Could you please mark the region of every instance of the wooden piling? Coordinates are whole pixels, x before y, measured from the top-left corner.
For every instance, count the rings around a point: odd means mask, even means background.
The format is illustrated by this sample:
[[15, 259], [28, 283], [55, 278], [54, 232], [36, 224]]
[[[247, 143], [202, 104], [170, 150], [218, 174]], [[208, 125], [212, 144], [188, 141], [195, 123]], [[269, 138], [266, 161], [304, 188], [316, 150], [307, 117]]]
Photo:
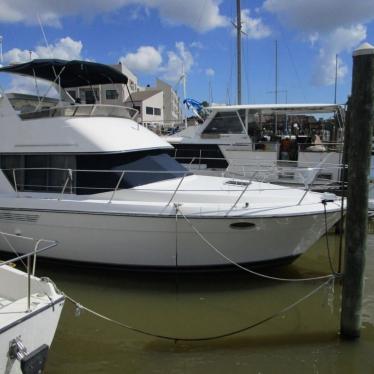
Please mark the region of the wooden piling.
[[348, 200], [346, 220], [345, 261], [342, 297], [341, 328], [342, 337], [352, 339], [360, 337], [362, 299], [367, 237], [368, 197], [368, 178], [370, 167], [370, 162], [372, 138], [372, 130], [374, 123], [374, 47], [366, 43], [353, 52], [353, 65], [351, 109], [348, 161]]

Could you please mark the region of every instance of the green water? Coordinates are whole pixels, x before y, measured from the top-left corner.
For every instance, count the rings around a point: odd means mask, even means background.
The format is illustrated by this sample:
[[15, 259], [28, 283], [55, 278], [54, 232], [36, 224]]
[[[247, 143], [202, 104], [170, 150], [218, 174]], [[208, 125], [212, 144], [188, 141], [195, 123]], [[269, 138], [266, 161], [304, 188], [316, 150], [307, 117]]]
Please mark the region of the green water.
[[[66, 303], [49, 357], [46, 373], [52, 374], [71, 373], [197, 373], [374, 373], [374, 276], [374, 237], [371, 236], [367, 256], [366, 281], [361, 339], [354, 342], [341, 340], [338, 335], [339, 323], [340, 285], [336, 282], [334, 295], [327, 289], [323, 289], [301, 305], [280, 317], [248, 331], [228, 338], [202, 342], [167, 341], [142, 335], [111, 324], [84, 312], [77, 318], [73, 304]], [[47, 275], [55, 280], [59, 288], [81, 303], [113, 318], [142, 329], [158, 334], [188, 337], [201, 337], [219, 334], [242, 328], [268, 316], [288, 305], [318, 286], [320, 282], [296, 284], [282, 283], [255, 278], [239, 270], [223, 273], [186, 275], [180, 274], [167, 275], [98, 270], [88, 270], [40, 264], [38, 275]], [[293, 264], [267, 273], [284, 277], [302, 277], [319, 275], [329, 272], [325, 239], [321, 239], [312, 249]], [[330, 234], [329, 238], [335, 263], [337, 259], [338, 238]]]

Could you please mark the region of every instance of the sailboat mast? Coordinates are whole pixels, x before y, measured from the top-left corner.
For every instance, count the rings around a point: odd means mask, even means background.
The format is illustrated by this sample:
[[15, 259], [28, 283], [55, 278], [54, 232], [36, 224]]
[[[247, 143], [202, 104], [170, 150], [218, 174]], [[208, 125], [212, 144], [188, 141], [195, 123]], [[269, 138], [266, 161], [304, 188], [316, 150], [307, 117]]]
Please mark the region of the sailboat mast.
[[278, 102], [278, 40], [275, 40], [275, 104], [279, 103]]
[[335, 60], [335, 77], [334, 94], [334, 104], [338, 103], [337, 102], [337, 88], [338, 72], [338, 56], [336, 53]]
[[[183, 93], [184, 99], [185, 101], [187, 97], [186, 90], [186, 75], [184, 63], [182, 65], [182, 75]], [[185, 113], [184, 120], [185, 128], [189, 127], [188, 126], [187, 117], [187, 113]]]
[[242, 90], [241, 89], [241, 31], [242, 27], [241, 20], [241, 7], [240, 0], [237, 0], [237, 23], [236, 27], [237, 31], [237, 104], [240, 105], [241, 103]]

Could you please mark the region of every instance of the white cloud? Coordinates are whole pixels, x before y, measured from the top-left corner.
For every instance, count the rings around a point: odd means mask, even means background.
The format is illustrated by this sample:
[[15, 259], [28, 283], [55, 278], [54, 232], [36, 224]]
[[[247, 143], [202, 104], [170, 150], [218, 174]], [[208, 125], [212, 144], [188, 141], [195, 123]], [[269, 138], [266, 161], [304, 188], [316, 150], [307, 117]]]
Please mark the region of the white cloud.
[[121, 61], [131, 70], [138, 72], [152, 74], [158, 71], [162, 62], [161, 48], [157, 49], [151, 46], [142, 46], [134, 53], [129, 53], [124, 57], [121, 58]]
[[49, 48], [40, 45], [35, 47], [34, 50], [21, 50], [17, 48], [14, 48], [4, 53], [4, 61], [8, 63], [20, 63], [25, 62], [30, 60], [30, 52], [31, 54], [31, 59], [40, 58], [54, 58], [70, 60], [73, 59], [81, 59], [81, 53], [83, 46], [82, 42], [73, 40], [69, 37], [64, 37], [66, 38], [62, 38], [54, 44], [50, 44]]
[[201, 49], [205, 48], [204, 47], [203, 43], [202, 43], [199, 41], [195, 41], [190, 43], [190, 48]]
[[165, 52], [162, 47], [144, 46], [139, 47], [135, 53], [129, 53], [125, 56], [119, 59], [132, 71], [148, 74], [158, 74], [162, 78], [171, 82], [175, 82], [179, 80], [183, 73], [183, 68], [186, 74], [189, 72], [194, 63], [194, 59], [192, 54], [183, 42], [175, 42], [175, 50], [169, 50]]
[[[171, 24], [182, 24], [201, 32], [205, 32], [218, 27], [222, 27], [228, 25], [228, 19], [220, 13], [219, 5], [223, 0], [191, 0], [187, 1], [165, 0], [81, 0], [66, 0], [62, 1], [40, 0], [33, 0], [31, 7], [30, 0], [1, 0], [0, 22], [22, 22], [28, 24], [32, 23], [37, 24], [37, 15], [39, 14], [43, 23], [52, 26], [60, 26], [60, 21], [62, 17], [72, 15], [94, 16], [107, 12], [111, 12], [130, 5], [133, 5], [145, 8], [145, 12], [147, 15], [147, 9], [155, 9], [159, 14], [161, 18]], [[136, 18], [140, 13], [136, 12], [131, 15]]]
[[320, 37], [318, 32], [315, 32], [311, 33], [308, 37], [309, 41], [312, 46], [316, 45], [314, 44], [319, 40], [319, 36]]
[[264, 0], [263, 9], [275, 14], [286, 27], [296, 29], [303, 35], [304, 39], [309, 41], [313, 47], [318, 47], [318, 55], [315, 60], [312, 82], [317, 85], [326, 85], [333, 84], [335, 79], [335, 68], [336, 54], [339, 55], [339, 63], [338, 76], [341, 80], [348, 74], [348, 68], [344, 61], [344, 53], [349, 52], [365, 39], [367, 34], [365, 23], [374, 19], [374, 0], [312, 0]]
[[210, 77], [211, 77], [215, 75], [215, 73], [214, 69], [210, 68], [208, 68], [205, 70], [205, 74]]
[[183, 42], [176, 42], [176, 51], [167, 51], [168, 60], [165, 66], [160, 69], [162, 73], [162, 78], [169, 81], [173, 82], [177, 82], [183, 74], [183, 69], [185, 74], [189, 72], [194, 62], [193, 56], [192, 55]]
[[[338, 28], [324, 37], [315, 65], [312, 80], [315, 85], [330, 85], [334, 84], [335, 79], [336, 59], [336, 55], [346, 51], [350, 51], [361, 43], [366, 38], [367, 30], [364, 25], [360, 24], [346, 28], [340, 27]], [[342, 79], [348, 74], [348, 68], [340, 56], [338, 59], [338, 78]]]
[[264, 9], [277, 15], [283, 23], [287, 26], [293, 27], [308, 33], [316, 31], [321, 32], [325, 32], [333, 30], [339, 27], [348, 27], [360, 23], [364, 23], [374, 19], [374, 0], [311, 0], [265, 0], [263, 6]]
[[250, 9], [241, 9], [242, 30], [249, 39], [260, 39], [265, 38], [271, 35], [271, 31], [269, 27], [265, 25], [263, 21], [260, 17], [258, 18], [254, 18], [250, 16]]
[[56, 89], [56, 87], [49, 82], [43, 80], [37, 79], [37, 85], [36, 87], [34, 78], [18, 76], [12, 76], [11, 80], [8, 87], [6, 88], [6, 92], [19, 93], [37, 95], [43, 96], [47, 93], [47, 97], [59, 98], [59, 94]]
[[201, 32], [205, 32], [218, 27], [228, 26], [229, 22], [228, 18], [220, 14], [219, 5], [222, 0], [203, 0], [205, 1], [197, 0], [181, 1], [169, 0], [142, 0], [142, 2], [147, 4], [150, 7], [156, 8], [159, 10], [161, 17], [174, 24], [182, 24], [187, 25], [196, 30]]

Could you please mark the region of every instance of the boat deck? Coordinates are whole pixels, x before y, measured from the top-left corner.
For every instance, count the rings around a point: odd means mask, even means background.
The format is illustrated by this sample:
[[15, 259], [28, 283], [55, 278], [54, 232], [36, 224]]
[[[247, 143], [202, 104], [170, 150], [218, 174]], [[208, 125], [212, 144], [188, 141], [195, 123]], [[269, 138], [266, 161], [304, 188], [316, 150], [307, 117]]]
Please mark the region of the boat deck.
[[0, 312], [1, 314], [1, 309], [7, 306], [12, 303], [12, 301], [6, 298], [5, 298], [0, 295]]

